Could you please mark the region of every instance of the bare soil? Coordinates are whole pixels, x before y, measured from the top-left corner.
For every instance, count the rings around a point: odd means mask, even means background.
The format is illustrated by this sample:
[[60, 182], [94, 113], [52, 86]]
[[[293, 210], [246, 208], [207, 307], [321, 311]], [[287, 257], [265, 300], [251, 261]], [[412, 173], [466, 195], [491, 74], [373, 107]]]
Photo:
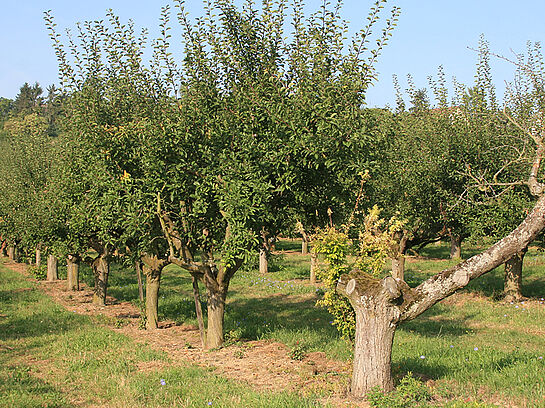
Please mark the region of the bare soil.
[[[321, 401], [336, 407], [368, 408], [369, 403], [349, 396], [347, 392], [351, 374], [351, 364], [328, 359], [323, 352], [308, 352], [301, 361], [290, 359], [289, 348], [284, 344], [270, 340], [250, 341], [243, 341], [215, 350], [202, 350], [198, 328], [191, 325], [177, 325], [171, 321], [161, 321], [158, 330], [143, 330], [139, 328], [140, 310], [134, 305], [128, 302], [120, 302], [111, 297], [107, 297], [107, 306], [99, 306], [92, 304], [92, 289], [81, 283], [79, 291], [67, 291], [66, 281], [61, 280], [53, 282], [39, 281], [40, 288], [48, 295], [68, 310], [83, 315], [98, 316], [102, 315], [102, 319], [109, 328], [129, 336], [136, 342], [149, 344], [152, 348], [168, 353], [173, 365], [192, 364], [213, 369], [219, 375], [246, 383], [255, 390], [274, 391], [290, 391], [302, 395], [307, 395], [315, 392], [327, 395]], [[140, 371], [151, 371], [159, 369], [166, 363], [152, 362], [140, 365]], [[6, 263], [7, 267], [25, 274], [29, 278], [24, 264]]]

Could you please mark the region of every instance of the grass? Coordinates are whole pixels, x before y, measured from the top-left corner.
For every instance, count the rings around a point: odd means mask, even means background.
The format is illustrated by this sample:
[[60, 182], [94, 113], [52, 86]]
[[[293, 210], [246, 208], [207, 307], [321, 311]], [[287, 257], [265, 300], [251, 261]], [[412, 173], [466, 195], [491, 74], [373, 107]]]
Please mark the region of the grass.
[[[525, 259], [523, 294], [531, 299], [518, 305], [500, 301], [504, 270], [500, 268], [474, 281], [463, 291], [436, 305], [414, 321], [404, 323], [396, 332], [392, 360], [393, 371], [398, 381], [409, 372], [432, 382], [433, 401], [428, 404], [452, 407], [489, 406], [493, 403], [526, 407], [545, 407], [545, 302], [539, 299], [545, 296], [545, 254], [531, 249]], [[29, 302], [41, 295], [34, 289], [17, 295], [11, 304], [21, 308], [22, 315], [9, 324], [25, 339], [19, 344], [5, 333], [4, 320], [0, 320], [0, 343], [15, 347], [28, 347], [41, 360], [55, 361], [55, 381], [28, 383], [26, 393], [34, 398], [50, 398], [53, 406], [63, 406], [64, 390], [68, 387], [70, 396], [83, 394], [88, 402], [95, 387], [101, 390], [93, 403], [112, 401], [113, 406], [200, 406], [214, 400], [214, 406], [313, 406], [314, 401], [287, 394], [244, 393], [238, 384], [226, 381], [210, 372], [192, 367], [178, 368], [168, 366], [168, 356], [154, 353], [93, 324], [92, 320], [60, 311], [50, 314], [49, 309], [56, 310], [51, 303], [45, 311], [35, 307], [29, 312]], [[276, 245], [291, 252], [273, 259], [269, 274], [262, 276], [253, 268], [239, 271], [231, 282], [225, 319], [225, 332], [246, 339], [272, 339], [285, 343], [291, 350], [299, 344], [306, 352], [323, 351], [330, 358], [349, 362], [352, 355], [352, 343], [339, 337], [325, 309], [314, 307], [320, 291], [307, 283], [309, 257], [292, 252], [300, 249], [300, 241], [281, 241]], [[188, 324], [196, 324], [189, 274], [170, 265], [163, 274], [159, 306], [160, 318]], [[455, 262], [448, 259], [448, 246], [425, 247], [420, 256], [407, 262], [406, 278], [411, 287]], [[138, 302], [138, 291], [134, 271], [113, 266], [108, 293], [119, 299]], [[138, 361], [163, 361], [165, 369], [143, 374], [135, 369]], [[18, 375], [22, 378], [39, 378], [24, 371], [31, 366], [23, 364]], [[80, 382], [88, 384], [87, 392], [78, 389]], [[465, 249], [465, 254], [476, 253], [477, 248]], [[84, 278], [90, 281], [90, 274], [83, 269]], [[102, 376], [116, 379], [103, 382]], [[167, 386], [157, 386], [162, 378]], [[45, 327], [37, 321], [48, 321]], [[51, 328], [62, 327], [60, 332]], [[6, 290], [2, 289], [0, 300]]]
[[[0, 264], [0, 348], [0, 407], [63, 407], [86, 406], [135, 407], [200, 407], [208, 406], [231, 407], [314, 407], [319, 405], [313, 397], [305, 398], [287, 393], [266, 393], [254, 392], [242, 383], [227, 380], [217, 375], [212, 371], [188, 365], [180, 367], [171, 363], [167, 354], [155, 351], [146, 345], [137, 343], [125, 336], [99, 324], [101, 320], [72, 313], [54, 303], [37, 289], [36, 283], [25, 279], [19, 274]], [[139, 370], [139, 365], [147, 364], [158, 368], [150, 370]]]
[[[533, 300], [529, 308], [522, 304], [505, 304], [498, 301], [503, 283], [503, 268], [498, 268], [470, 284], [460, 295], [462, 301], [454, 303], [439, 303], [417, 319], [401, 326], [396, 333], [393, 355], [393, 372], [399, 379], [410, 371], [435, 382], [437, 396], [462, 401], [467, 400], [484, 401], [491, 399], [505, 402], [514, 400], [528, 407], [545, 407], [543, 377], [545, 370], [545, 342], [545, 305]], [[335, 329], [330, 323], [332, 317], [323, 309], [314, 306], [319, 297], [315, 287], [306, 283], [310, 257], [291, 253], [275, 258], [272, 272], [263, 277], [255, 270], [240, 271], [234, 278], [231, 284], [226, 315], [226, 332], [238, 329], [238, 334], [247, 339], [274, 339], [292, 347], [302, 343], [307, 351], [323, 351], [331, 358], [346, 361], [352, 358], [352, 346], [350, 342], [339, 337]], [[163, 276], [160, 305], [162, 318], [196, 324], [190, 296], [191, 284], [187, 274], [172, 266]], [[417, 259], [407, 262], [407, 282], [413, 286], [435, 273], [457, 262], [448, 259], [448, 246], [426, 248], [422, 255], [433, 259]], [[545, 256], [532, 249], [526, 257], [524, 276], [524, 294], [531, 297], [545, 296]], [[286, 250], [300, 249], [299, 242], [279, 241]], [[474, 247], [465, 251], [468, 256], [478, 252]]]

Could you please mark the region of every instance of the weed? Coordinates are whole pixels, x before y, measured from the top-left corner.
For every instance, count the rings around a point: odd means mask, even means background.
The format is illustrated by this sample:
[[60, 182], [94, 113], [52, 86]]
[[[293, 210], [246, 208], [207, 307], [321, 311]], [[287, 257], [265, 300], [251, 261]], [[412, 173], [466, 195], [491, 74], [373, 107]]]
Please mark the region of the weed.
[[114, 323], [114, 326], [117, 328], [121, 328], [126, 325], [126, 321], [122, 319], [116, 319]]
[[397, 388], [393, 391], [389, 393], [384, 393], [380, 388], [376, 387], [366, 395], [371, 407], [388, 408], [406, 408], [419, 407], [431, 398], [430, 393], [427, 386], [412, 376], [412, 373], [409, 372], [406, 376], [402, 378]]
[[228, 346], [237, 343], [242, 340], [242, 332], [243, 334], [242, 328], [238, 327], [227, 332], [224, 337], [224, 346]]
[[47, 266], [43, 264], [42, 263], [39, 267], [34, 265], [28, 267], [27, 270], [36, 280], [45, 280], [47, 276]]
[[306, 355], [306, 353], [307, 347], [304, 345], [298, 342], [296, 342], [295, 346], [292, 347], [289, 352], [289, 356], [292, 360], [296, 360], [300, 361], [304, 359]]

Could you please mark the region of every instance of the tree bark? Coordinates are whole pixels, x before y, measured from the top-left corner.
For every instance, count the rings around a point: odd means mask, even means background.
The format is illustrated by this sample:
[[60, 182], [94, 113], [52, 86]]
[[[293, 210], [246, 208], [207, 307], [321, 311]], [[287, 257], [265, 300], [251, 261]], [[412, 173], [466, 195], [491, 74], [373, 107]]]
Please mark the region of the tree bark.
[[268, 272], [268, 261], [267, 252], [266, 248], [262, 247], [259, 252], [259, 272], [262, 274], [267, 274]]
[[136, 261], [135, 264], [135, 268], [137, 276], [139, 294], [139, 298], [140, 302], [144, 302], [144, 295], [142, 277], [141, 265], [140, 261]]
[[525, 248], [515, 254], [505, 262], [504, 292], [504, 300], [511, 302], [514, 301], [519, 301], [523, 298], [522, 291], [522, 282], [523, 260], [528, 248]]
[[200, 296], [197, 276], [192, 273], [193, 296], [194, 296], [195, 307], [199, 330], [202, 348], [205, 349], [206, 347], [206, 333], [205, 331], [202, 311], [202, 306], [200, 300]]
[[163, 268], [169, 263], [165, 260], [161, 260], [155, 255], [146, 255], [142, 257], [143, 265], [143, 271], [146, 278], [146, 329], [153, 330], [158, 328], [158, 304], [160, 284], [161, 275]]
[[215, 290], [210, 290], [213, 288], [208, 287], [208, 326], [206, 342], [207, 340], [207, 349], [213, 349], [221, 347], [224, 341], [224, 336], [223, 332], [224, 320], [225, 304], [228, 287], [228, 282], [226, 286], [221, 286]]
[[385, 312], [372, 313], [371, 311], [358, 309], [356, 312], [356, 327], [355, 348], [351, 388], [351, 392], [355, 395], [364, 395], [372, 388], [377, 386], [386, 391], [390, 391], [394, 389], [394, 384], [391, 369], [391, 355], [396, 325], [393, 325]]
[[7, 250], [9, 260], [13, 262], [15, 262], [16, 255], [15, 248], [14, 246], [9, 246]]
[[397, 279], [404, 280], [405, 262], [405, 257], [402, 253], [398, 257], [394, 258], [391, 259], [392, 263], [392, 277], [396, 278]]
[[304, 236], [303, 235], [302, 246], [302, 252], [301, 250], [302, 255], [307, 255], [308, 253], [308, 242]]
[[314, 285], [317, 281], [316, 277], [316, 273], [318, 268], [318, 255], [313, 251], [311, 251], [310, 264], [310, 283]]
[[53, 254], [49, 254], [47, 261], [47, 276], [46, 280], [50, 282], [58, 280], [58, 263], [57, 259]]
[[462, 237], [459, 235], [455, 234], [451, 234], [450, 239], [451, 237], [451, 241], [450, 258], [453, 259], [461, 259], [462, 253], [461, 254], [461, 249]]
[[41, 250], [38, 246], [35, 251], [35, 264], [36, 268], [40, 268], [41, 264]]
[[143, 270], [146, 277], [146, 329], [151, 330], [158, 328], [158, 303], [161, 271], [155, 271], [151, 270], [148, 266], [144, 264]]
[[79, 266], [80, 260], [78, 256], [72, 255], [68, 255], [67, 260], [67, 291], [79, 291]]
[[395, 239], [397, 243], [397, 247], [395, 251], [397, 255], [391, 258], [392, 276], [399, 279], [404, 280], [405, 262], [405, 253], [407, 249], [407, 244], [409, 236], [407, 231], [403, 230], [395, 233]]
[[348, 275], [342, 275], [337, 286], [337, 291], [348, 298], [356, 314], [356, 329], [353, 371], [351, 390], [352, 394], [362, 398], [368, 391], [377, 386], [386, 391], [392, 391], [394, 384], [391, 369], [391, 354], [395, 331], [399, 322], [400, 314], [396, 304], [402, 295], [399, 285], [409, 287], [402, 281], [389, 276], [380, 281], [360, 271], [354, 271]]
[[106, 306], [106, 302], [108, 279], [110, 270], [109, 259], [109, 253], [105, 250], [92, 262], [92, 268], [95, 280], [95, 284], [92, 303], [96, 305], [102, 306]]

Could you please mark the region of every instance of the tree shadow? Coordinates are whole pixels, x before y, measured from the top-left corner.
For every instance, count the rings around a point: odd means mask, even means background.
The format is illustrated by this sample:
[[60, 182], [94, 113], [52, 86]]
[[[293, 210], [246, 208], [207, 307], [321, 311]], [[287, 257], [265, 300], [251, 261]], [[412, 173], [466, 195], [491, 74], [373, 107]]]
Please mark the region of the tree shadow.
[[66, 312], [55, 313], [51, 311], [45, 312], [36, 312], [26, 317], [12, 318], [0, 322], [0, 340], [10, 340], [29, 337], [37, 337], [53, 333], [58, 334], [70, 331], [78, 327], [77, 319], [84, 318], [81, 316], [73, 316]]
[[337, 331], [331, 324], [331, 316], [326, 309], [315, 306], [316, 298], [295, 300], [288, 295], [279, 294], [261, 298], [239, 298], [228, 303], [226, 318], [226, 330], [239, 329], [242, 333], [243, 337], [250, 340], [257, 339], [267, 332], [282, 329], [293, 331], [309, 330], [331, 339], [339, 337]]
[[403, 330], [417, 333], [421, 336], [426, 337], [437, 337], [442, 335], [447, 336], [459, 337], [465, 335], [470, 328], [466, 321], [470, 319], [469, 315], [467, 318], [461, 319], [438, 318], [430, 319], [430, 317], [422, 317], [422, 316], [417, 319], [405, 322], [400, 326], [399, 330]]
[[33, 375], [29, 367], [12, 365], [5, 367], [9, 370], [7, 375], [0, 377], [0, 391], [9, 401], [8, 392], [12, 394], [16, 393], [15, 406], [36, 407], [49, 407], [68, 408], [74, 406], [65, 401], [62, 392], [44, 380]]

